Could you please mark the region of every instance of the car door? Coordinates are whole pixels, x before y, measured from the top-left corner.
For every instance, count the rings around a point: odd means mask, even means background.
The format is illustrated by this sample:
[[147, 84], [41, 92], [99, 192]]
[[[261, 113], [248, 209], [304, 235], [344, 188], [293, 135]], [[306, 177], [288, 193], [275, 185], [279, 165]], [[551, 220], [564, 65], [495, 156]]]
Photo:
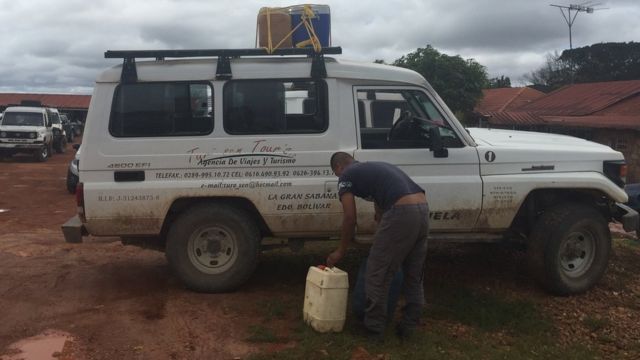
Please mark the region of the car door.
[[[353, 94], [358, 127], [358, 147], [353, 154], [357, 161], [381, 161], [397, 165], [425, 190], [430, 208], [430, 229], [436, 232], [448, 232], [467, 231], [473, 228], [481, 211], [482, 197], [482, 184], [479, 172], [479, 158], [475, 147], [465, 144], [463, 139], [450, 124], [441, 105], [431, 97], [425, 89], [417, 87], [362, 86], [354, 87]], [[376, 227], [373, 218], [373, 205], [358, 199], [358, 234], [372, 233]], [[448, 154], [435, 154], [429, 147], [428, 131], [432, 127], [436, 128]], [[403, 133], [410, 138], [398, 138], [397, 134], [402, 121], [415, 120], [413, 124], [419, 127]]]

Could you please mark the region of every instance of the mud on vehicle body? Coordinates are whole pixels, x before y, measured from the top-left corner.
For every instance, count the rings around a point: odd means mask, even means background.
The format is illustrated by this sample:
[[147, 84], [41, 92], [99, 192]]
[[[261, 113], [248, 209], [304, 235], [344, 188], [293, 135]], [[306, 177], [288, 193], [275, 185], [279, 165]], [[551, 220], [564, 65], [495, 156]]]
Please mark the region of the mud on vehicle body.
[[[599, 280], [607, 265], [610, 245], [608, 221], [622, 221], [627, 228], [637, 223], [638, 213], [620, 204], [626, 201], [623, 156], [609, 147], [567, 136], [486, 129], [465, 129], [423, 77], [413, 71], [385, 65], [356, 63], [323, 56], [339, 52], [339, 48], [327, 48], [322, 55], [305, 49], [279, 51], [276, 55], [303, 55], [265, 58], [262, 50], [158, 51], [107, 52], [106, 56], [125, 58], [124, 65], [111, 68], [98, 77], [85, 127], [77, 190], [79, 215], [63, 227], [68, 241], [80, 241], [82, 232], [98, 236], [121, 236], [126, 243], [154, 244], [166, 250], [170, 265], [189, 288], [200, 291], [226, 291], [241, 285], [254, 269], [263, 237], [287, 238], [293, 246], [306, 239], [333, 238], [339, 235], [342, 211], [337, 194], [337, 179], [328, 165], [329, 156], [336, 151], [347, 151], [359, 161], [384, 161], [398, 165], [426, 190], [430, 206], [431, 238], [447, 241], [519, 241], [528, 248], [532, 273], [547, 289], [558, 294], [572, 294], [588, 290]], [[357, 241], [367, 241], [374, 232], [373, 206], [358, 199]], [[187, 57], [179, 60], [134, 61], [138, 58]]]

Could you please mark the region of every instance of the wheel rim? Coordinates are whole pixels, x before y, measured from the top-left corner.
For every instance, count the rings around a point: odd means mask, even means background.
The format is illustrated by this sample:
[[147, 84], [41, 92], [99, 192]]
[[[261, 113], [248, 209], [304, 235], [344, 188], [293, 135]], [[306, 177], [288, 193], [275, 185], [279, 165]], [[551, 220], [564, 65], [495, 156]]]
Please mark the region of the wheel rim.
[[595, 255], [596, 242], [595, 237], [591, 232], [585, 231], [578, 232], [573, 232], [563, 240], [560, 246], [560, 263], [563, 273], [568, 276], [574, 278], [582, 276], [585, 273], [591, 268]]
[[236, 238], [233, 233], [223, 226], [210, 226], [195, 231], [189, 239], [188, 246], [188, 253], [191, 263], [200, 271], [209, 274], [219, 274], [225, 272], [234, 264], [237, 257], [237, 243]]
[[41, 153], [41, 157], [43, 158], [47, 158], [48, 154], [48, 149], [46, 146], [42, 148]]

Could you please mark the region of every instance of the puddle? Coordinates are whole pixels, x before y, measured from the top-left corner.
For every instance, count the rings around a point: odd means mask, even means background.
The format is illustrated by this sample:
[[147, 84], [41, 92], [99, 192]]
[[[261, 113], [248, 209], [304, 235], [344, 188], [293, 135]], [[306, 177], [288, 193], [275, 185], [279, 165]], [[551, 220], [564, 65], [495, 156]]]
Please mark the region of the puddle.
[[2, 213], [10, 211], [9, 209], [0, 209], [0, 213]]
[[[6, 360], [57, 360], [60, 355], [64, 352], [68, 352], [73, 338], [71, 335], [65, 332], [54, 330], [47, 330], [39, 335], [21, 340], [9, 346], [9, 353], [0, 357], [1, 359]], [[66, 351], [62, 350], [67, 347]], [[59, 356], [54, 357], [53, 355]]]

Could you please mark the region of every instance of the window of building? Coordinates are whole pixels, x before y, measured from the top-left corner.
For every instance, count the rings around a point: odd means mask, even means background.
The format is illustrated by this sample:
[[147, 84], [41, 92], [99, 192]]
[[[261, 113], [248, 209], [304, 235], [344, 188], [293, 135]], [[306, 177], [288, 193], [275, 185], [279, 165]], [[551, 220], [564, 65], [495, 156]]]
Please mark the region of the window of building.
[[326, 131], [328, 124], [326, 106], [326, 86], [324, 82], [320, 81], [300, 80], [285, 81], [279, 80], [238, 80], [228, 82], [224, 88], [224, 129], [231, 134], [289, 134], [320, 133]]
[[382, 90], [362, 90], [357, 92], [358, 109], [361, 143], [362, 149], [409, 148], [428, 148], [430, 144], [430, 133], [433, 127], [437, 129], [446, 147], [461, 147], [463, 144], [428, 97], [423, 92], [414, 90]]
[[206, 135], [213, 131], [213, 91], [209, 83], [166, 83], [145, 83], [123, 84], [118, 87], [115, 94], [109, 127], [111, 134], [116, 137], [152, 137]]

